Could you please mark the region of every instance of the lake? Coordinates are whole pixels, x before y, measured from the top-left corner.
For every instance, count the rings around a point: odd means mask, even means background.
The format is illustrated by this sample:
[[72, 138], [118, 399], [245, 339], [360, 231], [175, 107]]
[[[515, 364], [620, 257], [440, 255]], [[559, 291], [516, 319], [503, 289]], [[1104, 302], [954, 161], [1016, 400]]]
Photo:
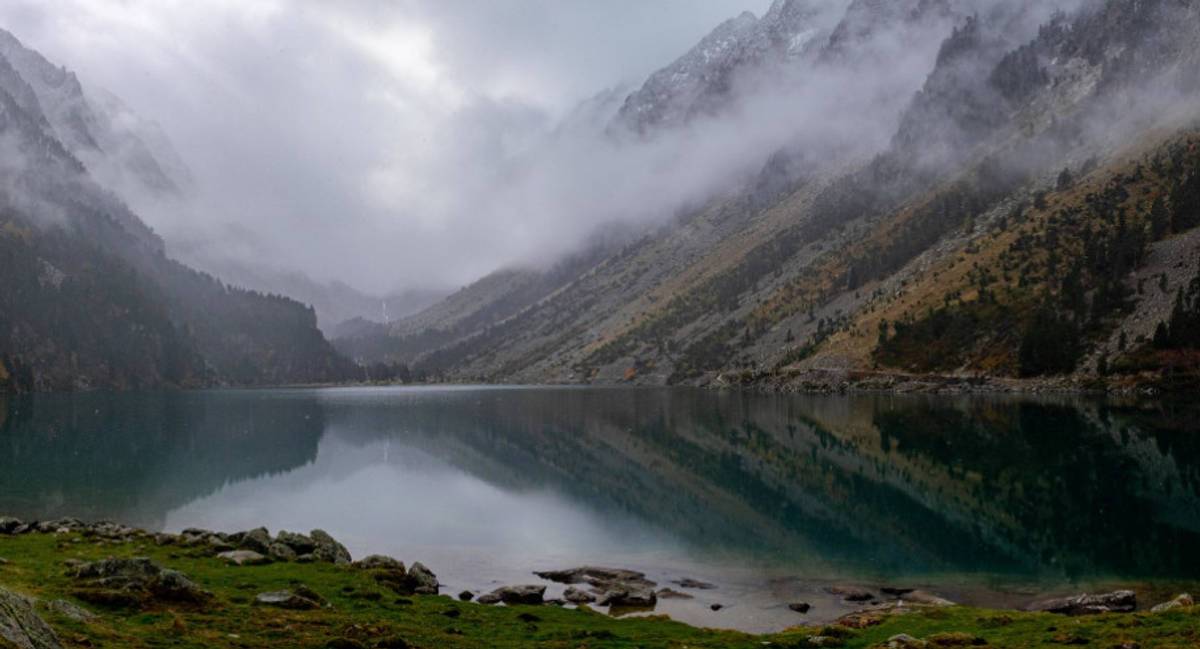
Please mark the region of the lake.
[[[835, 584], [916, 586], [963, 603], [1016, 606], [1038, 595], [1131, 585], [1143, 592], [1195, 586], [1200, 579], [1200, 426], [1196, 410], [1128, 405], [1078, 398], [769, 395], [680, 389], [422, 387], [253, 390], [0, 397], [0, 513], [25, 518], [107, 518], [155, 530], [327, 529], [357, 556], [378, 552], [429, 565], [451, 593], [538, 581], [530, 571], [596, 564], [641, 570], [664, 586], [687, 577], [717, 584], [690, 600], [662, 600], [657, 610], [687, 622], [760, 631], [834, 617], [851, 609], [825, 590]], [[815, 605], [806, 617], [785, 608], [793, 600]]]

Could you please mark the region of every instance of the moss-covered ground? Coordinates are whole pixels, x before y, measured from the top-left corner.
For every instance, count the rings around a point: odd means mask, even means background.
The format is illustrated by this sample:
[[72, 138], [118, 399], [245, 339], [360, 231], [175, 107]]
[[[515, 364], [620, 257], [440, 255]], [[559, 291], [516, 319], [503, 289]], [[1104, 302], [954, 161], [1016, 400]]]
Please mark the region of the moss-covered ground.
[[[43, 617], [57, 629], [66, 647], [415, 647], [432, 648], [485, 647], [606, 648], [809, 647], [811, 636], [825, 636], [824, 646], [873, 647], [902, 632], [936, 646], [1052, 647], [1070, 646], [1163, 648], [1200, 646], [1200, 606], [1163, 613], [1110, 614], [1081, 618], [952, 607], [883, 617], [867, 628], [830, 627], [793, 629], [765, 636], [696, 628], [661, 618], [613, 618], [598, 611], [555, 607], [489, 606], [455, 601], [445, 596], [400, 596], [381, 587], [368, 572], [347, 566], [287, 563], [237, 568], [196, 551], [144, 542], [97, 542], [77, 534], [33, 534], [0, 539], [0, 586], [44, 600], [68, 599], [100, 615], [90, 623], [78, 622], [41, 607]], [[101, 609], [74, 599], [71, 594], [77, 585], [63, 563], [70, 559], [93, 560], [110, 556], [146, 556], [166, 567], [178, 569], [216, 596], [211, 604], [200, 608], [152, 605], [146, 609]], [[309, 611], [288, 611], [254, 605], [255, 594], [304, 584], [326, 598], [332, 607]]]

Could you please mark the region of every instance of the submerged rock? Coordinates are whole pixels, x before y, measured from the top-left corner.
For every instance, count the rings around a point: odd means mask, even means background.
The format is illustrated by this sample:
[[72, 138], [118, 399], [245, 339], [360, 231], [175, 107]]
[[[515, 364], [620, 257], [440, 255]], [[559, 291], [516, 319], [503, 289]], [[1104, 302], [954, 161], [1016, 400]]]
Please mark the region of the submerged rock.
[[839, 596], [846, 602], [858, 603], [867, 602], [875, 599], [874, 593], [866, 589], [850, 586], [835, 586], [825, 589], [828, 593]]
[[51, 627], [38, 616], [30, 599], [4, 589], [0, 587], [0, 646], [22, 649], [62, 649], [61, 642]]
[[674, 582], [672, 582], [683, 588], [692, 589], [708, 590], [717, 588], [714, 584], [689, 578], [685, 578]]
[[1046, 612], [1073, 616], [1099, 614], [1109, 612], [1133, 612], [1136, 608], [1136, 596], [1133, 591], [1123, 590], [1102, 594], [1083, 594], [1072, 597], [1050, 599], [1033, 603], [1026, 607], [1027, 611]]
[[806, 602], [796, 602], [788, 604], [788, 608], [792, 611], [799, 613], [804, 614], [808, 613], [811, 609], [811, 605]]
[[695, 599], [692, 595], [668, 588], [663, 588], [656, 591], [657, 597], [661, 599]]

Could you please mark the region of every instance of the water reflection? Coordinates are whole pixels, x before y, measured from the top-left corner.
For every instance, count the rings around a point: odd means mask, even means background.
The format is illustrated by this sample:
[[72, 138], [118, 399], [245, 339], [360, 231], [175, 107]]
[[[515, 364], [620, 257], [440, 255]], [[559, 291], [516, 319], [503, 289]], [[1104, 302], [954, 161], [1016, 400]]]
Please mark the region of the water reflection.
[[421, 551], [456, 557], [453, 571], [487, 571], [498, 562], [560, 566], [587, 560], [652, 560], [768, 566], [774, 571], [819, 575], [903, 576], [972, 572], [1041, 579], [1100, 576], [1200, 578], [1200, 498], [1200, 440], [1193, 411], [1130, 408], [1096, 402], [965, 398], [768, 396], [683, 390], [550, 389], [336, 389], [124, 395], [50, 395], [0, 401], [0, 511], [27, 517], [111, 517], [149, 526], [329, 528], [358, 550], [426, 557]]

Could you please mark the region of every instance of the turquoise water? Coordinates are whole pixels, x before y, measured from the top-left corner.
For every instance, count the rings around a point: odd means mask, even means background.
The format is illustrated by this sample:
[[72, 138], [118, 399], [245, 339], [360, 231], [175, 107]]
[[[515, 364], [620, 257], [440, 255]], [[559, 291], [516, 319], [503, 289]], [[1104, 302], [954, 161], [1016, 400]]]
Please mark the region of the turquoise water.
[[673, 615], [705, 623], [709, 600], [735, 605], [729, 625], [764, 629], [797, 620], [779, 606], [797, 597], [820, 601], [820, 585], [835, 582], [919, 584], [965, 600], [1016, 601], [1023, 593], [1113, 582], [1190, 581], [1200, 575], [1200, 434], [1193, 409], [1123, 407], [1098, 401], [896, 396], [773, 396], [677, 389], [496, 388], [354, 388], [0, 397], [0, 513], [27, 518], [110, 518], [153, 529], [328, 529], [357, 555], [379, 552], [428, 563], [450, 588], [486, 589], [498, 583], [530, 582], [530, 570], [598, 563], [643, 569], [664, 583], [683, 576], [705, 578], [723, 586], [695, 602], [674, 604]]

